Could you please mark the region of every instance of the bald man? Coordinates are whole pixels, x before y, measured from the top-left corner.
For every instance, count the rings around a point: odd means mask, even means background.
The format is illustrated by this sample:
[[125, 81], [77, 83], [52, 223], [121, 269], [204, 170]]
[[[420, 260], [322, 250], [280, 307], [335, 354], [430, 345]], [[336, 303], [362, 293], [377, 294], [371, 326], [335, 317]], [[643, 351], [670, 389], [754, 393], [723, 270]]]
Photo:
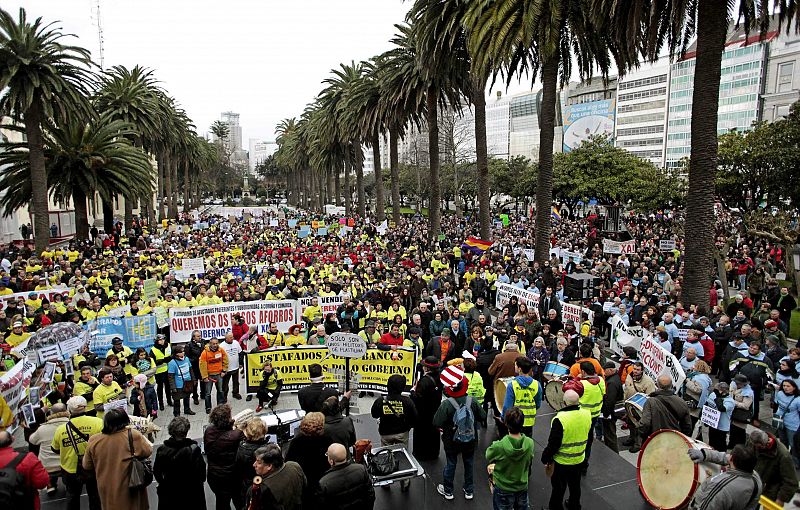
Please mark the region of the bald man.
[[670, 375], [662, 374], [657, 379], [657, 390], [651, 393], [643, 408], [642, 415], [638, 428], [639, 433], [636, 442], [629, 450], [633, 454], [640, 450], [642, 441], [655, 431], [662, 429], [669, 429], [679, 431], [687, 435], [691, 435], [693, 427], [689, 408], [686, 402], [674, 393], [673, 381]]
[[585, 458], [586, 448], [592, 426], [591, 412], [587, 409], [581, 407], [579, 401], [580, 397], [576, 391], [570, 389], [564, 392], [564, 399], [565, 407], [561, 409], [551, 421], [551, 430], [547, 445], [542, 454], [542, 461], [548, 468], [553, 470], [551, 478], [551, 495], [549, 503], [549, 510], [562, 510], [565, 493], [568, 487], [570, 495], [568, 503], [568, 510], [580, 510], [581, 486], [581, 466]]
[[372, 510], [375, 499], [374, 490], [371, 479], [364, 465], [355, 463], [349, 458], [347, 449], [341, 443], [334, 443], [329, 446], [326, 454], [330, 468], [320, 480], [319, 485], [319, 495], [321, 500], [326, 502], [326, 507], [335, 510], [343, 509], [364, 510]]

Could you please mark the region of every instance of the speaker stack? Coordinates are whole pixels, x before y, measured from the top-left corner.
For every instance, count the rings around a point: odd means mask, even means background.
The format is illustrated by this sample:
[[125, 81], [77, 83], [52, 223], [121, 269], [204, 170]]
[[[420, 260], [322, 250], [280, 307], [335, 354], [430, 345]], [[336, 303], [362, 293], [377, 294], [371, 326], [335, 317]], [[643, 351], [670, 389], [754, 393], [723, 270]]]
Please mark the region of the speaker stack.
[[588, 273], [574, 273], [565, 276], [564, 289], [564, 296], [572, 301], [581, 301], [589, 299], [595, 296], [599, 296], [599, 289], [600, 281], [599, 277], [593, 275]]

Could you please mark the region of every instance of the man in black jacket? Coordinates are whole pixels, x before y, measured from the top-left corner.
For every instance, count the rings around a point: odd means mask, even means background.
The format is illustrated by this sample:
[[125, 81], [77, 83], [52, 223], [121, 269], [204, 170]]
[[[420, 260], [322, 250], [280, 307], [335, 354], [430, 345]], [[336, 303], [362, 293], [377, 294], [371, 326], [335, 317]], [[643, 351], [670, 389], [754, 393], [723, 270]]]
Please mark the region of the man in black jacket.
[[[408, 449], [409, 431], [415, 425], [417, 417], [416, 407], [410, 397], [401, 395], [406, 385], [406, 377], [400, 374], [394, 374], [387, 380], [387, 395], [374, 400], [371, 410], [372, 417], [378, 419], [378, 430], [381, 437], [381, 446], [386, 446], [399, 444]], [[409, 488], [410, 480], [403, 480], [400, 487], [404, 492]]]
[[620, 402], [624, 400], [622, 384], [616, 366], [612, 361], [608, 361], [604, 366], [606, 392], [603, 398], [603, 402], [601, 410], [603, 427], [603, 442], [611, 449], [615, 452], [618, 452], [615, 409]]
[[[199, 367], [199, 360], [204, 348], [203, 340], [199, 330], [194, 330], [190, 340], [186, 345], [184, 350], [186, 357], [190, 360], [196, 381], [200, 381], [202, 379]], [[194, 404], [199, 405], [199, 398], [205, 399], [205, 384], [195, 384], [192, 395]], [[200, 388], [200, 393], [198, 397], [198, 385]]]
[[334, 510], [372, 510], [375, 499], [374, 490], [371, 479], [364, 465], [356, 463], [349, 459], [346, 448], [342, 444], [334, 443], [328, 447], [326, 456], [331, 468], [324, 474], [319, 483], [319, 500], [325, 502], [327, 508]]
[[323, 402], [330, 396], [334, 396], [338, 397], [338, 392], [333, 388], [326, 387], [322, 373], [322, 366], [316, 363], [309, 366], [308, 371], [311, 384], [303, 388], [298, 391], [298, 399], [300, 407], [307, 413], [314, 412], [321, 412]]

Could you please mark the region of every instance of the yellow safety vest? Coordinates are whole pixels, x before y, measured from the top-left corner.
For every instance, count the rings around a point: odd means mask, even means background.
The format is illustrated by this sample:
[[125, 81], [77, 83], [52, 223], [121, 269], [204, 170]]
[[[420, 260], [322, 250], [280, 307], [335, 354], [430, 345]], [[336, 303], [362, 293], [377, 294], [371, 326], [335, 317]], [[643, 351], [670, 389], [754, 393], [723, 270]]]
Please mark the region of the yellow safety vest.
[[597, 385], [585, 380], [581, 380], [584, 390], [583, 394], [580, 398], [581, 407], [589, 411], [593, 419], [600, 415], [604, 395], [606, 390], [604, 381], [601, 377]]
[[592, 421], [591, 415], [588, 410], [583, 408], [567, 411], [559, 411], [552, 421], [558, 419], [561, 423], [563, 430], [562, 442], [558, 450], [553, 457], [554, 461], [563, 465], [576, 465], [582, 463], [585, 458], [585, 451]]
[[156, 374], [166, 373], [168, 369], [168, 363], [163, 363], [159, 365], [159, 361], [164, 359], [166, 357], [171, 355], [171, 348], [167, 345], [164, 351], [162, 351], [158, 348], [154, 346], [151, 350], [151, 353], [156, 363]]
[[512, 387], [514, 395], [514, 406], [518, 407], [522, 412], [524, 416], [523, 427], [531, 427], [535, 424], [536, 412], [535, 397], [538, 392], [538, 382], [534, 380], [530, 386], [526, 388], [521, 386], [515, 378], [512, 382]]

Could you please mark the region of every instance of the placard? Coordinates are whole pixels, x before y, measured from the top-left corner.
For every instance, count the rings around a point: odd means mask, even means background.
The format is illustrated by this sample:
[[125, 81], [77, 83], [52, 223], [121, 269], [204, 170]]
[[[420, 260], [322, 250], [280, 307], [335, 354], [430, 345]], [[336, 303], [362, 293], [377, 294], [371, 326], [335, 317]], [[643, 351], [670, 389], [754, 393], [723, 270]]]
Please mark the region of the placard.
[[659, 250], [662, 251], [671, 251], [675, 249], [676, 248], [676, 244], [675, 240], [671, 239], [661, 239], [663, 240], [659, 240]]
[[[525, 304], [530, 308], [537, 308], [539, 303], [540, 295], [530, 290], [524, 289], [508, 284], [500, 283], [496, 285], [497, 289], [496, 298], [496, 308], [500, 310], [509, 303], [512, 296], [516, 296], [519, 302]], [[589, 322], [594, 322], [594, 313], [591, 309], [574, 304], [561, 301], [562, 309], [562, 321], [572, 320], [577, 324], [582, 323], [582, 313], [587, 313]]]
[[351, 333], [335, 332], [329, 336], [325, 343], [332, 355], [347, 358], [361, 358], [366, 354], [367, 346], [366, 342], [356, 334]]
[[204, 260], [201, 256], [197, 258], [185, 259], [182, 260], [182, 267], [183, 271], [189, 274], [199, 275], [205, 273]]
[[153, 300], [157, 300], [160, 296], [159, 291], [158, 281], [154, 278], [150, 278], [143, 281], [143, 292], [144, 300], [148, 303]]
[[119, 399], [117, 400], [113, 400], [103, 404], [103, 412], [107, 412], [114, 409], [119, 409], [125, 411], [127, 414], [127, 403], [126, 399]]
[[636, 241], [634, 240], [620, 242], [608, 239], [603, 239], [603, 252], [610, 254], [632, 254], [636, 253]]
[[713, 428], [718, 428], [721, 415], [721, 411], [712, 408], [704, 404], [702, 411], [701, 418], [701, 422], [706, 425]]

